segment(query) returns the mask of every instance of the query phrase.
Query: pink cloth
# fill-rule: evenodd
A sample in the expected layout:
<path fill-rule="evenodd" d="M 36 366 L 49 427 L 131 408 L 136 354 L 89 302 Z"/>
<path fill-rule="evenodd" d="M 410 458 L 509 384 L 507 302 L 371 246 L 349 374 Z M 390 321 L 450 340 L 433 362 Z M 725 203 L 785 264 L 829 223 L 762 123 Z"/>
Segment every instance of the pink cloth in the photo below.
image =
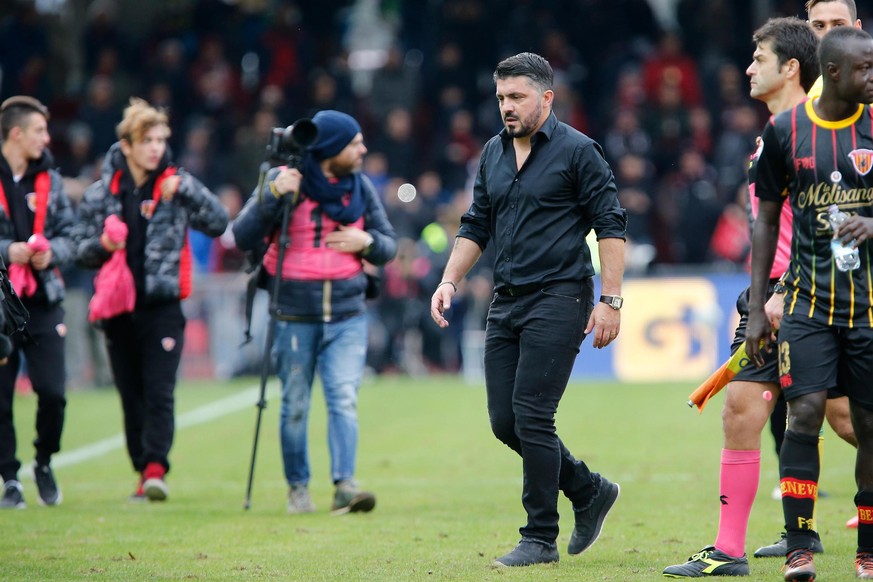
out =
<path fill-rule="evenodd" d="M 89 321 L 93 322 L 104 319 L 108 319 L 124 313 L 128 313 L 134 310 L 136 298 L 135 286 L 132 274 L 126 262 L 126 250 L 122 248 L 113 252 L 111 257 L 100 269 L 95 277 L 94 282 L 95 291 L 89 304 Z"/>
<path fill-rule="evenodd" d="M 750 512 L 757 492 L 760 475 L 760 450 L 735 450 L 723 449 L 721 456 L 721 467 L 719 488 L 721 501 L 718 533 L 715 543 L 717 549 L 733 557 L 743 557 Z"/>
<path fill-rule="evenodd" d="M 93 322 L 99 320 L 111 318 L 124 313 L 128 313 L 134 310 L 136 298 L 135 284 L 130 270 L 126 260 L 126 251 L 123 247 L 114 251 L 111 257 L 100 269 L 95 277 L 94 282 L 95 291 L 89 304 L 89 321 Z M 126 241 L 128 234 L 128 226 L 114 214 L 108 216 L 104 222 L 104 233 L 112 244 L 117 245 Z"/>
<path fill-rule="evenodd" d="M 14 290 L 22 297 L 28 297 L 33 295 L 37 289 L 37 282 L 30 264 L 11 264 L 8 269 L 9 277 Z M 50 249 L 50 244 L 47 238 L 41 234 L 34 234 L 28 239 L 27 244 L 30 249 L 34 252 L 43 252 Z"/>

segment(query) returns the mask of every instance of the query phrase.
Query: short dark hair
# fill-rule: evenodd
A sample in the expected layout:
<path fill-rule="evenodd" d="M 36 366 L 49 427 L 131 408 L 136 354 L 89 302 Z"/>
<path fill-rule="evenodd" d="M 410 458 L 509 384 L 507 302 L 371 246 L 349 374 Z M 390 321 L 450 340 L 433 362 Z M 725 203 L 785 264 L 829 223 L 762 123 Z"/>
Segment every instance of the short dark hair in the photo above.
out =
<path fill-rule="evenodd" d="M 777 64 L 781 67 L 791 59 L 796 59 L 800 66 L 800 84 L 807 93 L 820 75 L 820 68 L 817 56 L 818 40 L 811 28 L 807 23 L 795 17 L 784 18 L 772 18 L 754 32 L 753 37 L 754 42 L 759 45 L 764 42 L 769 42 L 773 52 L 777 57 Z"/>
<path fill-rule="evenodd" d="M 0 134 L 5 141 L 13 127 L 23 127 L 28 116 L 33 113 L 37 113 L 42 115 L 47 121 L 49 118 L 49 109 L 38 100 L 32 97 L 24 95 L 19 95 L 8 98 L 0 104 Z"/>
<path fill-rule="evenodd" d="M 824 74 L 827 63 L 834 63 L 840 65 L 844 62 L 848 52 L 848 45 L 851 40 L 869 41 L 871 38 L 870 34 L 863 30 L 853 27 L 847 27 L 843 26 L 834 28 L 823 37 L 819 46 L 818 54 L 821 69 Z"/>
<path fill-rule="evenodd" d="M 846 6 L 849 9 L 851 21 L 855 21 L 857 18 L 857 10 L 855 0 L 807 0 L 805 7 L 808 15 L 811 8 L 819 4 L 834 2 L 839 2 Z"/>
<path fill-rule="evenodd" d="M 534 53 L 524 52 L 504 59 L 498 64 L 493 74 L 493 80 L 524 76 L 543 91 L 551 90 L 554 78 L 553 71 L 548 61 L 543 57 Z"/>

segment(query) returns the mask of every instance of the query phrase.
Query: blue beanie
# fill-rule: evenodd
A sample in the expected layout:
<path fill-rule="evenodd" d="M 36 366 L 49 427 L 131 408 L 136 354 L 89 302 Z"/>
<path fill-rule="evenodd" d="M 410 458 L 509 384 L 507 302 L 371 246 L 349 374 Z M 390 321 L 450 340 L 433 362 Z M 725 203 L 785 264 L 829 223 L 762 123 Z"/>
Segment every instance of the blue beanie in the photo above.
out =
<path fill-rule="evenodd" d="M 321 110 L 312 119 L 318 130 L 317 141 L 309 147 L 309 152 L 317 162 L 337 155 L 350 143 L 361 130 L 359 123 L 350 115 L 334 110 Z"/>

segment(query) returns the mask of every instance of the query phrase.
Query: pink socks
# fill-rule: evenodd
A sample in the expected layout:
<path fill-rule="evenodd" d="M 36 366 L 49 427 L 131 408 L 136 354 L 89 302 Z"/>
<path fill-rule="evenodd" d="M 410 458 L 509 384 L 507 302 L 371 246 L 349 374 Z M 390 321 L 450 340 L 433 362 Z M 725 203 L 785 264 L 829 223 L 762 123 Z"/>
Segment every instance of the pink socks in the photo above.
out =
<path fill-rule="evenodd" d="M 718 533 L 715 544 L 717 549 L 733 557 L 743 557 L 749 516 L 758 488 L 760 473 L 760 450 L 736 450 L 722 449 L 719 490 L 721 502 Z"/>

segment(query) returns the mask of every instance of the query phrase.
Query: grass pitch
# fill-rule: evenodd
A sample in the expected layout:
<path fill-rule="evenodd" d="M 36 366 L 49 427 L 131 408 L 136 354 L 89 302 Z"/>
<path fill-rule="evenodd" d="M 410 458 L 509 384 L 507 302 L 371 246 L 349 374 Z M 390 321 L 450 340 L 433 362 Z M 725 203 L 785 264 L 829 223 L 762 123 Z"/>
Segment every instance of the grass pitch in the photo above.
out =
<path fill-rule="evenodd" d="M 256 378 L 221 384 L 185 382 L 177 389 L 177 415 L 181 420 L 171 458 L 169 502 L 136 505 L 127 501 L 136 480 L 119 439 L 122 425 L 119 398 L 113 390 L 70 393 L 63 445 L 66 461 L 55 470 L 65 498 L 59 507 L 38 506 L 34 483 L 22 473 L 28 509 L 0 512 L 0 580 L 663 580 L 661 570 L 714 541 L 718 518 L 718 476 L 721 442 L 720 395 L 701 416 L 684 405 L 692 385 L 633 385 L 603 382 L 570 384 L 559 411 L 557 429 L 570 450 L 623 487 L 621 495 L 596 545 L 580 556 L 567 556 L 566 545 L 573 525 L 569 502 L 561 499 L 560 563 L 520 569 L 491 570 L 491 561 L 514 547 L 522 520 L 520 459 L 490 434 L 483 387 L 468 386 L 456 377 L 371 379 L 361 388 L 358 478 L 362 486 L 377 493 L 377 508 L 370 514 L 329 516 L 333 488 L 329 481 L 324 405 L 316 387 L 310 430 L 315 515 L 291 516 L 285 512 L 286 492 L 278 446 L 278 398 L 272 381 L 261 431 L 251 510 L 243 509 L 256 412 Z M 856 532 L 843 526 L 854 510 L 854 450 L 828 431 L 820 487 L 829 495 L 820 501 L 817 519 L 827 553 L 816 558 L 820 580 L 852 580 Z M 750 523 L 747 551 L 776 540 L 782 526 L 781 506 L 769 496 L 778 479 L 771 438 L 765 434 L 760 490 Z M 35 397 L 16 395 L 15 410 L 19 455 L 26 467 L 31 464 Z M 751 560 L 752 580 L 779 580 L 781 560 Z M 239 404 L 222 409 L 206 407 L 214 402 Z"/>

